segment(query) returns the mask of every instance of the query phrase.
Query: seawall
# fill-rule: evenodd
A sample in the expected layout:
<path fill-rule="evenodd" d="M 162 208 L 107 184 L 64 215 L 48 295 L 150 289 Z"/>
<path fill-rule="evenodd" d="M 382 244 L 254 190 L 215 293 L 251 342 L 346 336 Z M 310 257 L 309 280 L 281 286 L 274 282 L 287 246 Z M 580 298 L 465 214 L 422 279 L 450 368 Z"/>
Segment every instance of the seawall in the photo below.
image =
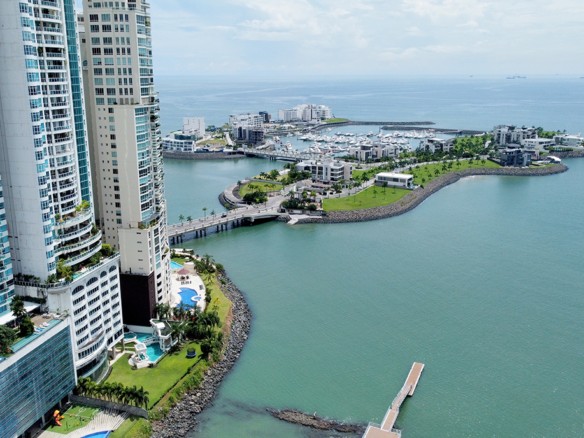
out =
<path fill-rule="evenodd" d="M 361 210 L 328 212 L 327 215 L 317 219 L 309 218 L 299 219 L 297 223 L 340 223 L 368 221 L 382 219 L 397 216 L 410 211 L 420 204 L 430 196 L 445 187 L 456 182 L 462 178 L 470 176 L 486 175 L 521 176 L 542 176 L 560 173 L 567 171 L 568 167 L 563 164 L 556 165 L 538 168 L 511 168 L 481 169 L 467 169 L 460 171 L 449 173 L 438 178 L 425 185 L 424 188 L 419 188 L 414 190 L 398 201 L 390 205 Z"/>
<path fill-rule="evenodd" d="M 184 437 L 192 433 L 198 423 L 196 415 L 203 411 L 212 401 L 223 379 L 233 367 L 241 352 L 248 337 L 251 327 L 252 314 L 242 293 L 232 281 L 224 274 L 218 274 L 222 291 L 233 304 L 231 320 L 225 323 L 231 325 L 226 348 L 221 359 L 207 370 L 199 387 L 186 394 L 174 407 L 170 409 L 166 417 L 158 421 L 152 423 L 152 438 L 165 438 Z"/>

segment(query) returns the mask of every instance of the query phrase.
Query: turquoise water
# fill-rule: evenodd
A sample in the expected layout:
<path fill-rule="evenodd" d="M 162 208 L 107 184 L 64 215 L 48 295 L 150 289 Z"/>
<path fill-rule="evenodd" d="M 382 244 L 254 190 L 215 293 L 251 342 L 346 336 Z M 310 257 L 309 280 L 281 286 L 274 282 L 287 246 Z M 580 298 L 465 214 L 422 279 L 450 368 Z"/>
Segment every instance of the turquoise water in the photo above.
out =
<path fill-rule="evenodd" d="M 183 266 L 180 264 L 174 261 L 171 261 L 170 264 L 170 269 L 174 270 L 181 269 Z"/>
<path fill-rule="evenodd" d="M 83 436 L 82 438 L 107 438 L 110 434 L 112 432 L 108 431 L 101 431 L 103 432 L 98 432 Z"/>
<path fill-rule="evenodd" d="M 269 419 L 262 409 L 292 407 L 344 420 L 380 422 L 389 403 L 400 389 L 413 360 L 427 364 L 414 397 L 406 402 L 398 420 L 406 436 L 457 436 L 582 436 L 584 432 L 584 360 L 582 316 L 584 305 L 581 283 L 584 200 L 584 160 L 570 162 L 571 172 L 546 178 L 471 177 L 443 190 L 410 213 L 396 218 L 359 224 L 289 226 L 276 223 L 215 235 L 188 245 L 221 261 L 247 296 L 254 313 L 252 335 L 233 373 L 226 379 L 213 406 L 203 414 L 199 437 L 251 436 L 305 436 L 307 431 Z"/>
<path fill-rule="evenodd" d="M 582 272 L 584 199 L 584 160 L 570 160 L 568 173 L 540 178 L 470 177 L 440 191 L 408 214 L 385 220 L 355 224 L 288 226 L 279 222 L 237 229 L 182 244 L 221 262 L 245 294 L 254 314 L 252 333 L 235 368 L 224 381 L 212 406 L 203 413 L 197 437 L 284 437 L 329 436 L 275 420 L 265 413 L 266 408 L 296 408 L 343 420 L 379 422 L 399 390 L 413 361 L 427 364 L 414 397 L 406 401 L 397 422 L 406 437 L 452 437 L 515 436 L 584 437 L 584 373 Z M 339 92 L 338 84 L 271 87 L 237 99 L 236 84 L 225 84 L 227 98 L 221 101 L 219 89 L 200 87 L 177 96 L 175 88 L 161 89 L 161 103 L 176 102 L 166 117 L 204 114 L 204 104 L 225 115 L 240 107 L 250 111 L 307 101 L 326 104 L 352 111 L 351 117 L 409 120 L 431 118 L 445 126 L 487 129 L 498 123 L 515 123 L 581 131 L 584 81 L 540 80 L 496 81 L 405 82 L 378 87 L 381 97 L 376 96 L 374 84 L 354 84 Z M 219 192 L 238 179 L 273 168 L 275 163 L 240 160 L 237 164 L 165 161 L 169 222 L 181 213 L 196 215 L 205 205 L 210 210 Z M 186 100 L 202 107 L 187 111 L 178 104 Z M 207 100 L 191 99 L 192 95 L 207 96 Z"/>

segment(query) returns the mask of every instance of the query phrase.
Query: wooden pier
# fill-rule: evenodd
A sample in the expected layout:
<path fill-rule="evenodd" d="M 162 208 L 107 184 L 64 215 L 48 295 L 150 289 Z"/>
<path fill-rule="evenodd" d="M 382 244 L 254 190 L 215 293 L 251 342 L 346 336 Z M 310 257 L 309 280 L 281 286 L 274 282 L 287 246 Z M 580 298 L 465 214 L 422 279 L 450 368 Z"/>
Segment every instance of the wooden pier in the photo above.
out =
<path fill-rule="evenodd" d="M 403 386 L 392 402 L 382 421 L 381 425 L 369 424 L 362 438 L 397 438 L 401 437 L 401 431 L 393 427 L 399 414 L 399 410 L 403 402 L 407 396 L 412 396 L 415 390 L 424 367 L 423 363 L 414 362 Z"/>

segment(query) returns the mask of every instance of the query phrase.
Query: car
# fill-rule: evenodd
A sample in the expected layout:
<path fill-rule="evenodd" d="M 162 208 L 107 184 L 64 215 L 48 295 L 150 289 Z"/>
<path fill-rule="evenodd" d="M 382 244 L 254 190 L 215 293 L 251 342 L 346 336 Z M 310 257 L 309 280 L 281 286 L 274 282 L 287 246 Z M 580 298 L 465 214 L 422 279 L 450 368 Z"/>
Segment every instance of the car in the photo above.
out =
<path fill-rule="evenodd" d="M 227 213 L 225 212 L 221 214 L 222 219 L 223 218 L 227 217 Z"/>

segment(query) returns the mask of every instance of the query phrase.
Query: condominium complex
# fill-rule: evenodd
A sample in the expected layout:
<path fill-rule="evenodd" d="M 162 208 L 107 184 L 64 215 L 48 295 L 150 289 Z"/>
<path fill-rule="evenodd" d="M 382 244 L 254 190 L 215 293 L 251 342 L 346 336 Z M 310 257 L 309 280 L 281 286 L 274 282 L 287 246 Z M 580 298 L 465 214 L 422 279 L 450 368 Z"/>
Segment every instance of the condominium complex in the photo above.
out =
<path fill-rule="evenodd" d="M 166 226 L 166 208 L 163 190 L 162 150 L 159 117 L 159 101 L 153 85 L 153 77 L 149 5 L 145 0 L 107 1 L 84 0 L 80 34 L 83 55 L 83 69 L 88 117 L 88 126 L 97 222 L 104 235 L 105 240 L 121 253 L 120 265 L 124 322 L 129 325 L 148 326 L 157 303 L 169 303 L 170 272 L 169 267 L 170 256 Z"/>
<path fill-rule="evenodd" d="M 316 123 L 324 120 L 332 118 L 332 110 L 327 106 L 323 105 L 305 104 L 301 104 L 289 109 L 281 109 L 278 113 L 278 119 L 284 122 L 299 121 Z"/>
<path fill-rule="evenodd" d="M 0 241 L 3 251 L 0 290 L 0 323 L 7 323 L 13 318 L 8 305 L 12 294 L 12 274 L 14 278 L 14 292 L 24 298 L 28 310 L 39 306 L 45 313 L 59 314 L 59 320 L 67 320 L 74 367 L 78 376 L 99 376 L 107 365 L 107 353 L 123 336 L 118 266 L 120 256 L 102 246 L 102 233 L 94 224 L 84 107 L 76 31 L 74 0 L 21 0 L 0 2 L 0 175 L 2 179 L 5 215 L 0 208 Z M 10 262 L 5 239 L 9 242 Z"/>

